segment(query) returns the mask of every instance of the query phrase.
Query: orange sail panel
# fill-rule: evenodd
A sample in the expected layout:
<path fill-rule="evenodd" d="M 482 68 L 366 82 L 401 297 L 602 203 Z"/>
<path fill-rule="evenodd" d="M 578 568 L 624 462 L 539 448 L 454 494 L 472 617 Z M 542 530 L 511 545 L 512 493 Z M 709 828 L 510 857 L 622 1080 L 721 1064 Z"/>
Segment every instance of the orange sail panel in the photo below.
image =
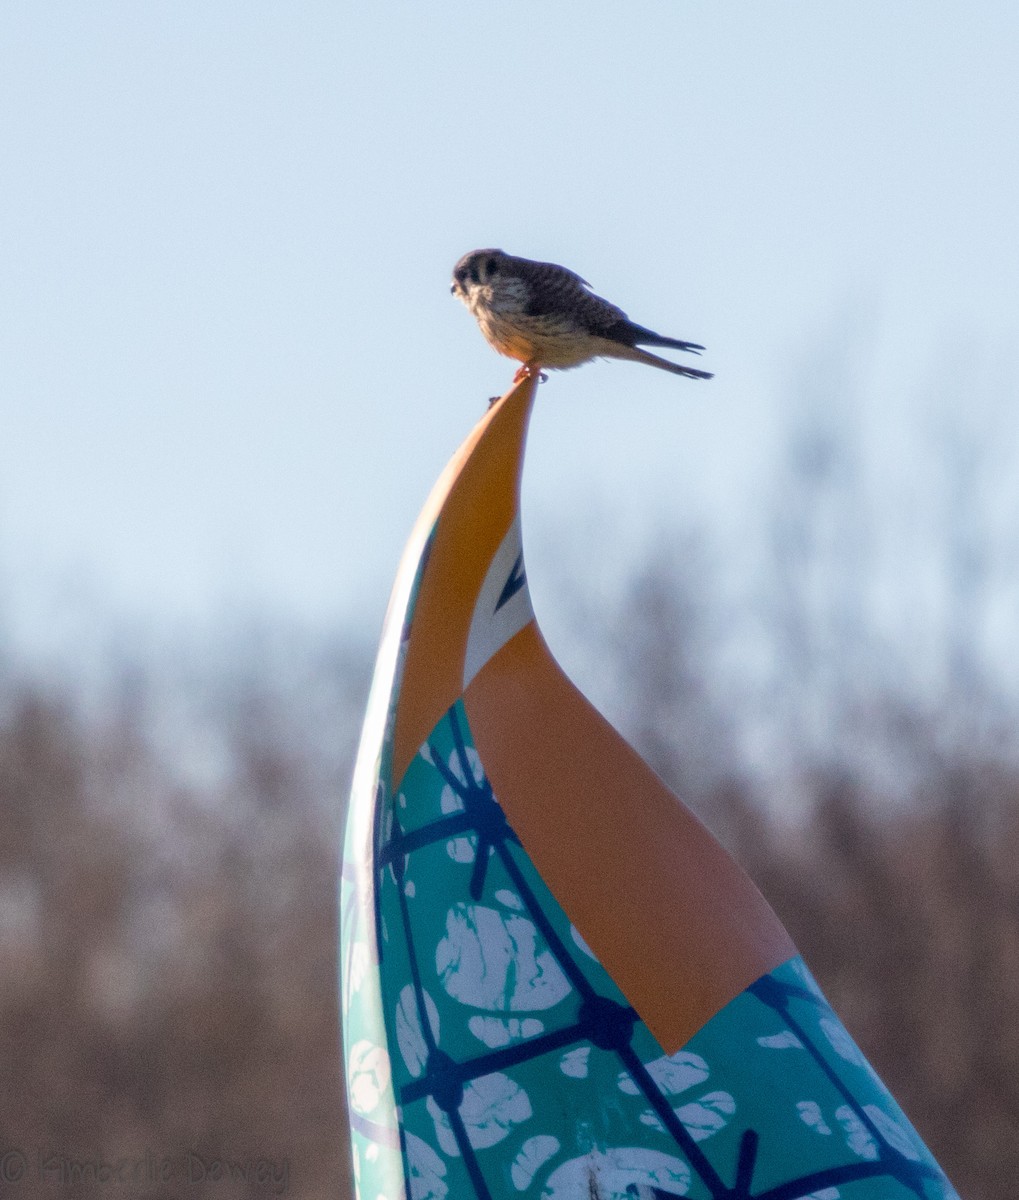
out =
<path fill-rule="evenodd" d="M 527 379 L 494 405 L 473 435 L 445 494 L 415 606 L 394 729 L 393 776 L 398 781 L 430 730 L 461 692 L 479 752 L 499 802 L 521 842 L 576 927 L 663 1047 L 672 1052 L 754 980 L 796 953 L 787 933 L 749 878 L 614 729 L 592 707 L 559 669 L 538 631 L 527 594 L 519 535 L 520 484 L 525 436 L 536 384 Z M 518 586 L 507 602 L 502 592 Z"/>

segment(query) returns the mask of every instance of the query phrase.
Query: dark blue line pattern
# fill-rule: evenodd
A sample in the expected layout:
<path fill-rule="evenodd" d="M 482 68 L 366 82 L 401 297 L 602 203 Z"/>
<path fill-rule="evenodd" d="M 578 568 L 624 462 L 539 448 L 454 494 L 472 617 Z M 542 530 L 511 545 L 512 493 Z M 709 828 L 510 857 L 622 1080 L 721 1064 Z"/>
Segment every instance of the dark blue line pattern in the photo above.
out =
<path fill-rule="evenodd" d="M 469 746 L 465 715 L 459 702 L 450 709 L 415 764 L 438 775 L 424 820 L 413 811 L 414 796 L 389 797 L 387 814 L 375 825 L 375 920 L 388 997 L 405 996 L 402 1019 L 393 999 L 386 1016 L 394 1083 L 405 1122 L 414 1117 L 415 1138 L 427 1141 L 450 1177 L 450 1200 L 502 1200 L 509 1196 L 566 1198 L 553 1178 L 564 1159 L 612 1146 L 606 1123 L 617 1119 L 623 1093 L 646 1104 L 645 1115 L 629 1129 L 630 1145 L 672 1154 L 691 1174 L 680 1191 L 654 1183 L 613 1183 L 604 1196 L 693 1197 L 702 1200 L 797 1200 L 819 1194 L 846 1200 L 932 1199 L 956 1195 L 906 1123 L 889 1141 L 887 1112 L 865 1102 L 837 1054 L 822 1042 L 809 1015 L 837 1021 L 805 973 L 795 977 L 783 968 L 759 980 L 736 1001 L 770 1037 L 750 1039 L 753 1051 L 774 1065 L 775 1079 L 810 1073 L 801 1094 L 767 1079 L 747 1079 L 740 1051 L 729 1051 L 721 1082 L 731 1088 L 740 1071 L 748 1094 L 775 1087 L 792 1119 L 792 1142 L 810 1148 L 790 1162 L 788 1145 L 777 1145 L 770 1105 L 739 1107 L 763 1115 L 741 1128 L 720 1118 L 710 1130 L 688 1122 L 656 1063 L 667 1061 L 636 1013 L 580 944 L 568 943 L 569 924 L 533 869 Z M 429 920 L 428 952 L 447 943 L 458 920 L 478 919 L 475 906 L 507 895 L 518 898 L 519 914 L 497 926 L 507 944 L 482 949 L 482 971 L 534 938 L 527 961 L 543 964 L 538 981 L 562 980 L 562 1006 L 549 1010 L 559 1024 L 548 1030 L 535 1018 L 528 1034 L 506 1018 L 514 1003 L 486 1009 L 450 991 L 448 949 L 435 950 L 435 965 L 426 957 L 421 922 Z M 552 1106 L 555 1137 L 531 1138 L 515 1158 L 493 1147 L 508 1135 L 473 1116 L 473 1088 L 525 1069 L 529 1092 L 508 1083 L 526 1119 L 536 1104 Z M 475 1053 L 476 1035 L 445 1033 L 463 1009 L 503 1023 L 508 1043 Z M 617 1078 L 617 1094 L 583 1088 L 560 1063 L 564 1052 L 598 1055 L 605 1078 Z M 692 1072 L 719 1057 L 699 1048 L 728 1008 L 692 1040 L 680 1067 Z M 804 1117 L 805 1097 L 816 1095 L 859 1140 L 854 1152 L 833 1132 L 816 1102 Z M 413 1178 L 406 1136 L 402 1139 L 410 1200 L 441 1195 Z M 433 1032 L 434 992 L 447 1005 L 442 1037 Z M 444 788 L 455 797 L 456 811 L 440 811 L 433 797 Z M 506 989 L 522 987 L 513 958 L 506 970 Z M 878 1085 L 866 1065 L 858 1074 L 875 1095 Z M 420 1063 L 406 1052 L 400 1036 L 420 1046 Z M 730 1102 L 726 1120 L 738 1107 L 726 1092 L 711 1093 Z M 451 848 L 459 841 L 471 849 L 456 858 Z M 536 1091 L 533 1082 L 540 1070 L 548 1085 Z M 429 880 L 426 897 L 411 877 Z M 532 1148 L 538 1142 L 563 1148 L 554 1152 Z M 399 804 L 407 805 L 407 821 L 398 819 Z M 785 1163 L 785 1175 L 777 1179 L 775 1162 Z M 584 1095 L 587 1109 L 571 1108 Z"/>
<path fill-rule="evenodd" d="M 523 561 L 523 555 L 522 551 L 518 554 L 511 571 L 501 592 L 495 607 L 496 612 L 500 609 L 516 594 L 526 585 L 526 576 Z"/>

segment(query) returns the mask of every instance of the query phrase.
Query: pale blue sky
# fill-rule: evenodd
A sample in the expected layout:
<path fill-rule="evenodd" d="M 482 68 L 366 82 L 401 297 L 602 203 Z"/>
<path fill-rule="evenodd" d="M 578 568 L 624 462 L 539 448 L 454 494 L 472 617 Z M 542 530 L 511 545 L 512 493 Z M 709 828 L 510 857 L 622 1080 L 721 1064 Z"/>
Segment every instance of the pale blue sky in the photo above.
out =
<path fill-rule="evenodd" d="M 708 385 L 613 362 L 554 377 L 543 388 L 531 435 L 525 512 L 536 601 L 558 538 L 603 547 L 587 569 L 594 580 L 623 567 L 627 540 L 691 512 L 737 529 L 776 448 L 777 411 L 820 341 L 850 348 L 832 369 L 850 368 L 878 412 L 889 396 L 920 406 L 938 364 L 1013 360 L 1019 324 L 1019 10 L 1012 0 L 818 4 L 815 0 L 442 3 L 273 3 L 233 0 L 8 2 L 0 10 L 0 615 L 19 640 L 59 643 L 82 617 L 187 627 L 244 607 L 376 633 L 399 552 L 433 479 L 514 367 L 492 353 L 447 287 L 452 262 L 479 244 L 569 264 L 644 325 L 707 344 Z"/>

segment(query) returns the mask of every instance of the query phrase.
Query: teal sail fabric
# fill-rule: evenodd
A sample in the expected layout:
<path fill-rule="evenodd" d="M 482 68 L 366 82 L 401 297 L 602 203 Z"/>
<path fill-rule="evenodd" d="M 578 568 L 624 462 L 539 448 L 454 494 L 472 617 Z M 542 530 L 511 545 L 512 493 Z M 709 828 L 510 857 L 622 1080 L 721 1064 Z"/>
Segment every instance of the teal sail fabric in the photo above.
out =
<path fill-rule="evenodd" d="M 905 1116 L 841 1024 L 799 957 L 763 976 L 709 1021 L 678 1053 L 666 1055 L 577 933 L 525 854 L 490 787 L 459 701 L 441 718 L 395 790 L 387 772 L 383 713 L 374 789 L 355 794 L 348 835 L 341 908 L 344 1024 L 355 1175 L 360 1200 L 634 1200 L 683 1196 L 698 1200 L 950 1200 L 957 1195 Z M 399 647 L 390 653 L 389 684 L 398 677 Z"/>

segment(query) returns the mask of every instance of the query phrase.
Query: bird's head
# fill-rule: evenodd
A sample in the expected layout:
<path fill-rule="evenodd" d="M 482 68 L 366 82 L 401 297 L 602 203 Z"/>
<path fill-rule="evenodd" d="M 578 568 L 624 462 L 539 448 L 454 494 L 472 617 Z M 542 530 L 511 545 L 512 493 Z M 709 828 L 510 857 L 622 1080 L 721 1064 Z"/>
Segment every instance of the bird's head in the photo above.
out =
<path fill-rule="evenodd" d="M 475 289 L 491 285 L 505 268 L 509 258 L 501 249 L 479 249 L 468 253 L 459 260 L 453 270 L 451 292 L 465 303 L 469 303 L 469 299 Z"/>

